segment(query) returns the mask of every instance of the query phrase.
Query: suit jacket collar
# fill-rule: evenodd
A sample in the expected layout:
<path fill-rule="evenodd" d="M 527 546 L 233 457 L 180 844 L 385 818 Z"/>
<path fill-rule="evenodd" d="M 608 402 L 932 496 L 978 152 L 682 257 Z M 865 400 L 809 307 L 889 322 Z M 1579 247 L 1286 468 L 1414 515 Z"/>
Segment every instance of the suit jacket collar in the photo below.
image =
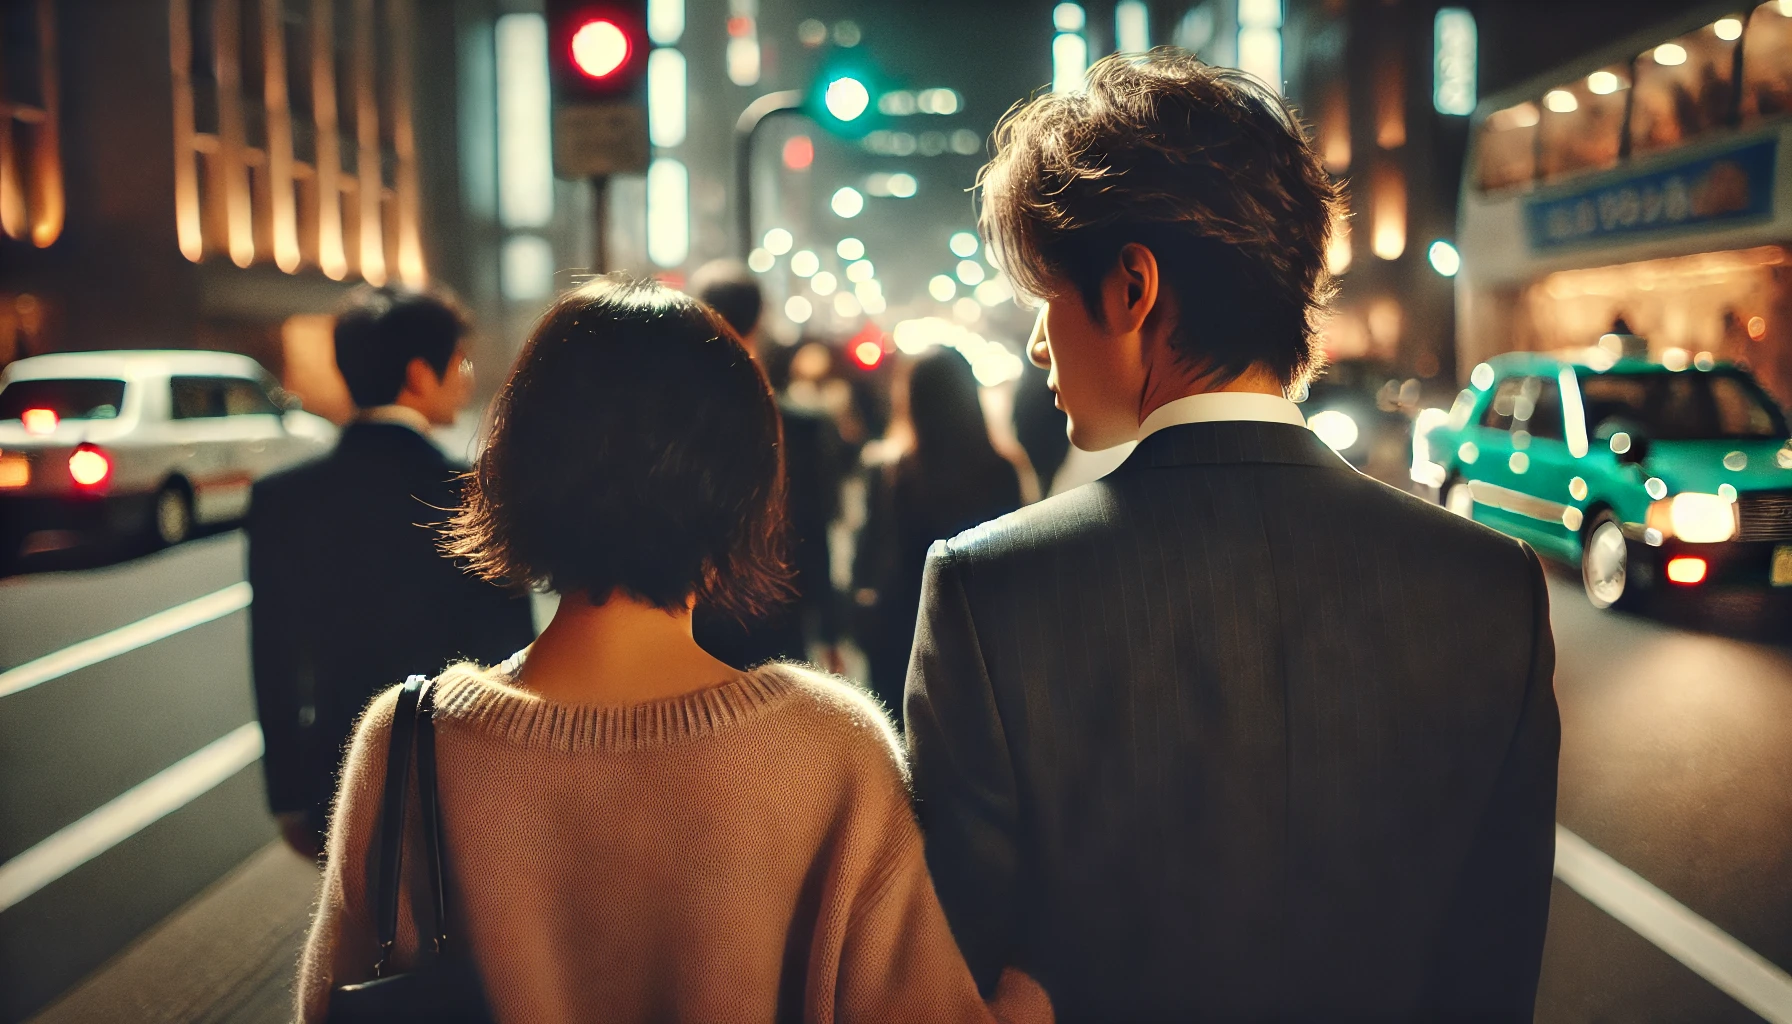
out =
<path fill-rule="evenodd" d="M 1143 439 L 1121 467 L 1123 472 L 1139 468 L 1187 465 L 1261 463 L 1298 465 L 1354 471 L 1352 467 L 1317 438 L 1310 429 L 1290 424 L 1256 421 L 1216 421 L 1177 425 L 1158 430 Z"/>
<path fill-rule="evenodd" d="M 403 459 L 433 466 L 452 467 L 452 463 L 432 441 L 408 426 L 397 423 L 363 420 L 352 421 L 343 428 L 339 437 L 337 448 L 338 454 Z"/>

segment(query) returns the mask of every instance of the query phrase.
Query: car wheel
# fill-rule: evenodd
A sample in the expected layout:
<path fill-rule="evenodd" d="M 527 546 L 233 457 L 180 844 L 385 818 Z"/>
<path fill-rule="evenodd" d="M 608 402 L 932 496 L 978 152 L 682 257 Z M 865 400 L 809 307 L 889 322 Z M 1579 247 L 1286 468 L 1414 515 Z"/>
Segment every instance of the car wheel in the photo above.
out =
<path fill-rule="evenodd" d="M 168 483 L 157 493 L 153 509 L 155 538 L 164 546 L 172 546 L 181 543 L 190 535 L 192 527 L 192 513 L 191 500 L 185 488 L 177 483 Z"/>
<path fill-rule="evenodd" d="M 1602 510 L 1583 535 L 1581 561 L 1583 587 L 1590 604 L 1599 609 L 1617 608 L 1626 609 L 1638 607 L 1646 597 L 1646 587 L 1632 564 L 1629 543 L 1617 518 L 1608 510 Z"/>
<path fill-rule="evenodd" d="M 1458 515 L 1472 520 L 1474 500 L 1468 482 L 1458 478 L 1453 478 L 1446 484 L 1443 503 L 1445 508 Z"/>

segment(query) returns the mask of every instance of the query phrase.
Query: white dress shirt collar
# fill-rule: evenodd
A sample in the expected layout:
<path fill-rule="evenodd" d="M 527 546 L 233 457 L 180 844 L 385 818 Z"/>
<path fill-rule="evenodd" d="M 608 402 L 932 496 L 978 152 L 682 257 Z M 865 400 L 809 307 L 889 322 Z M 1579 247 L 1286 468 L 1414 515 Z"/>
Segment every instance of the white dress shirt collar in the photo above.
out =
<path fill-rule="evenodd" d="M 428 435 L 430 425 L 428 419 L 421 413 L 409 407 L 397 403 L 361 409 L 356 418 L 360 422 L 393 424 L 407 427 L 424 436 Z"/>
<path fill-rule="evenodd" d="M 1164 428 L 1185 424 L 1222 421 L 1252 421 L 1278 423 L 1306 427 L 1305 418 L 1295 403 L 1282 396 L 1251 392 L 1214 392 L 1191 395 L 1168 402 L 1148 415 L 1141 425 L 1137 436 L 1140 440 Z"/>

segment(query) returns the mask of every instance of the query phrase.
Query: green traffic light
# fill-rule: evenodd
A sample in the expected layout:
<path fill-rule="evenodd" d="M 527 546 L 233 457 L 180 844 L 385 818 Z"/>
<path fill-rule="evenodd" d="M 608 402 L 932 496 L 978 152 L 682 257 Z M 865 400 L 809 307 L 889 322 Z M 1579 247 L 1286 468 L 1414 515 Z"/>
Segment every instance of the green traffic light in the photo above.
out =
<path fill-rule="evenodd" d="M 868 108 L 870 101 L 869 91 L 863 82 L 850 76 L 845 76 L 829 81 L 824 93 L 824 104 L 831 115 L 842 122 L 850 122 L 861 116 Z"/>

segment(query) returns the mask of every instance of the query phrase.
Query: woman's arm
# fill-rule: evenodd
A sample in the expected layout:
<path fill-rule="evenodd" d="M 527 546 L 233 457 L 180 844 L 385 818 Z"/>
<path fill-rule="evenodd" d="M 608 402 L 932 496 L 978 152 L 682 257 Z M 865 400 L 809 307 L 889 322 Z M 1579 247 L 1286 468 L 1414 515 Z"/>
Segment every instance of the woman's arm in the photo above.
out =
<path fill-rule="evenodd" d="M 1031 977 L 1013 968 L 1004 969 L 994 995 L 986 1004 L 954 939 L 929 877 L 917 827 L 906 813 L 890 827 L 889 848 L 879 864 L 865 876 L 854 898 L 840 953 L 833 1007 L 838 1022 L 908 1020 L 1021 1023 L 1053 1021 L 1049 997 Z"/>
<path fill-rule="evenodd" d="M 344 765 L 330 821 L 322 888 L 310 934 L 303 953 L 297 989 L 299 1020 L 320 1023 L 327 1017 L 330 993 L 338 985 L 370 980 L 379 952 L 367 889 L 369 858 L 381 804 L 387 749 L 397 696 L 396 686 L 377 697 L 360 718 Z"/>

